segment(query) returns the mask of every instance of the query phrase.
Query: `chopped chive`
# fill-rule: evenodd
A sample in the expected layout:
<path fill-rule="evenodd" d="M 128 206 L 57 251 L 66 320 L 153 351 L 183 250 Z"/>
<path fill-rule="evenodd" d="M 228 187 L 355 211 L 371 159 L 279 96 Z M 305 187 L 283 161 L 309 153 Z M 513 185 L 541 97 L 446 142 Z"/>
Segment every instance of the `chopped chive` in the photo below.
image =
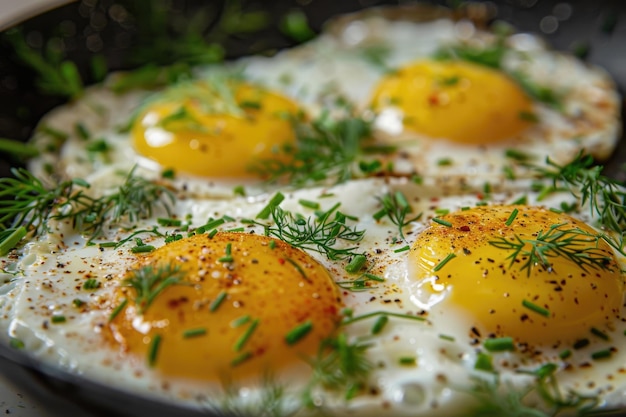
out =
<path fill-rule="evenodd" d="M 285 258 L 285 260 L 291 264 L 300 274 L 304 279 L 308 281 L 309 279 L 306 274 L 304 270 L 302 268 L 297 262 L 290 258 Z"/>
<path fill-rule="evenodd" d="M 218 294 L 218 295 L 215 300 L 212 301 L 209 307 L 210 312 L 215 312 L 219 307 L 225 299 L 227 296 L 227 291 L 223 291 Z"/>
<path fill-rule="evenodd" d="M 87 140 L 89 139 L 91 135 L 89 131 L 84 124 L 83 124 L 79 122 L 75 124 L 75 131 L 78 136 L 83 140 Z"/>
<path fill-rule="evenodd" d="M 591 354 L 591 358 L 595 360 L 603 359 L 608 358 L 610 357 L 612 353 L 610 349 L 604 349 L 606 350 L 602 350 L 594 352 Z"/>
<path fill-rule="evenodd" d="M 170 168 L 170 169 L 163 170 L 161 174 L 162 178 L 169 179 L 174 179 L 176 175 L 176 174 L 175 170 Z"/>
<path fill-rule="evenodd" d="M 12 250 L 22 238 L 26 236 L 27 232 L 26 227 L 20 226 L 22 227 L 17 228 L 10 232 L 9 231 L 10 229 L 6 230 L 7 236 L 2 238 L 0 245 L 0 256 L 5 256 L 8 252 Z"/>
<path fill-rule="evenodd" d="M 518 113 L 521 120 L 528 121 L 534 123 L 540 122 L 539 121 L 539 117 L 534 113 L 526 111 L 522 111 Z"/>
<path fill-rule="evenodd" d="M 504 224 L 507 226 L 511 226 L 511 225 L 517 216 L 519 212 L 519 211 L 516 207 L 511 213 L 511 214 Z"/>
<path fill-rule="evenodd" d="M 250 324 L 246 330 L 240 337 L 236 342 L 234 346 L 234 350 L 237 352 L 241 351 L 246 343 L 250 338 L 257 327 L 259 323 L 259 319 L 254 319 Z"/>
<path fill-rule="evenodd" d="M 38 149 L 33 145 L 15 140 L 7 139 L 0 138 L 0 153 L 5 153 L 17 157 L 29 158 L 38 156 L 40 153 Z"/>
<path fill-rule="evenodd" d="M 225 256 L 218 259 L 218 262 L 233 262 L 232 251 L 232 245 L 229 241 L 229 243 L 227 243 L 225 250 Z"/>
<path fill-rule="evenodd" d="M 313 328 L 313 324 L 309 319 L 307 321 L 298 325 L 287 333 L 285 336 L 285 340 L 288 345 L 292 345 L 296 343 L 306 336 Z"/>
<path fill-rule="evenodd" d="M 280 25 L 281 31 L 298 42 L 304 42 L 314 37 L 315 33 L 309 26 L 307 15 L 302 11 L 298 9 L 294 9 L 284 16 Z"/>
<path fill-rule="evenodd" d="M 274 250 L 276 246 L 276 242 L 275 240 L 271 240 L 269 243 L 269 248 L 273 250 L 273 248 Z"/>
<path fill-rule="evenodd" d="M 439 337 L 440 339 L 452 342 L 456 341 L 455 340 L 455 338 L 453 336 L 442 334 L 440 334 Z"/>
<path fill-rule="evenodd" d="M 452 227 L 452 223 L 449 222 L 445 220 L 436 217 L 432 219 L 432 221 L 441 225 L 448 227 Z"/>
<path fill-rule="evenodd" d="M 102 242 L 104 243 L 99 243 L 99 247 L 103 248 L 116 247 L 118 246 L 118 242 Z"/>
<path fill-rule="evenodd" d="M 184 331 L 183 334 L 183 338 L 192 338 L 202 336 L 206 334 L 207 332 L 206 328 L 197 328 L 193 329 L 189 329 Z"/>
<path fill-rule="evenodd" d="M 66 322 L 66 317 L 62 315 L 53 315 L 51 319 L 51 322 L 54 323 L 59 324 L 57 323 L 62 323 Z"/>
<path fill-rule="evenodd" d="M 204 231 L 212 230 L 225 223 L 225 219 L 224 218 L 220 218 L 208 222 L 208 223 L 202 226 L 204 229 Z"/>
<path fill-rule="evenodd" d="M 132 248 L 131 247 L 131 252 L 134 253 L 148 253 L 154 251 L 156 248 L 154 246 L 150 245 L 139 245 L 141 246 L 136 246 Z"/>
<path fill-rule="evenodd" d="M 543 307 L 537 305 L 527 300 L 523 300 L 522 303 L 523 306 L 533 311 L 534 312 L 539 314 L 545 317 L 550 317 L 550 311 L 547 309 Z"/>
<path fill-rule="evenodd" d="M 398 249 L 394 250 L 394 253 L 399 253 L 403 252 L 408 251 L 410 250 L 410 246 L 408 245 L 405 246 Z"/>
<path fill-rule="evenodd" d="M 227 215 L 223 215 L 222 218 L 227 222 L 234 222 L 236 219 L 232 217 Z"/>
<path fill-rule="evenodd" d="M 243 316 L 233 320 L 230 324 L 231 327 L 236 328 L 241 326 L 247 323 L 251 320 L 251 317 L 249 315 L 245 315 Z"/>
<path fill-rule="evenodd" d="M 436 209 L 435 212 L 438 216 L 441 216 L 449 214 L 450 210 L 448 209 Z"/>
<path fill-rule="evenodd" d="M 375 335 L 375 334 L 379 334 L 384 328 L 388 321 L 388 316 L 384 315 L 381 315 L 376 321 L 373 326 L 371 330 L 371 333 Z"/>
<path fill-rule="evenodd" d="M 171 227 L 178 227 L 182 225 L 182 221 L 180 219 L 162 218 L 157 218 L 157 223 L 162 226 Z"/>
<path fill-rule="evenodd" d="M 352 324 L 355 322 L 371 318 L 373 317 L 386 315 L 387 316 L 400 318 L 418 321 L 425 321 L 425 318 L 418 316 L 396 313 L 385 311 L 376 311 L 359 316 L 353 317 L 347 318 L 349 319 L 343 321 L 341 325 L 347 325 Z"/>
<path fill-rule="evenodd" d="M 111 313 L 109 317 L 109 322 L 114 320 L 117 315 L 126 307 L 127 303 L 127 299 L 123 299 L 118 306 L 116 306 L 114 310 Z"/>
<path fill-rule="evenodd" d="M 482 353 L 478 353 L 475 364 L 474 365 L 474 369 L 490 372 L 494 370 L 492 362 L 492 358 L 490 355 L 480 352 Z"/>
<path fill-rule="evenodd" d="M 511 203 L 513 205 L 526 205 L 528 201 L 528 199 L 527 195 L 523 195 Z"/>
<path fill-rule="evenodd" d="M 148 364 L 151 368 L 155 365 L 158 354 L 159 347 L 161 342 L 161 337 L 159 334 L 155 334 L 151 342 L 148 353 Z"/>
<path fill-rule="evenodd" d="M 316 202 L 308 200 L 302 199 L 298 200 L 299 204 L 306 208 L 315 209 L 315 210 L 320 208 L 320 204 Z"/>
<path fill-rule="evenodd" d="M 232 233 L 240 232 L 244 232 L 245 230 L 245 228 L 243 227 L 236 227 L 238 228 L 227 229 L 226 232 L 234 232 Z"/>
<path fill-rule="evenodd" d="M 399 359 L 399 364 L 407 366 L 416 364 L 416 358 L 414 357 L 402 357 L 400 358 Z"/>
<path fill-rule="evenodd" d="M 239 107 L 243 108 L 254 109 L 261 109 L 262 107 L 260 102 L 256 101 L 241 101 L 243 102 L 239 103 Z"/>
<path fill-rule="evenodd" d="M 505 156 L 508 158 L 521 162 L 527 161 L 533 158 L 528 154 L 518 150 L 514 149 L 507 149 L 505 152 Z"/>
<path fill-rule="evenodd" d="M 512 337 L 502 337 L 498 338 L 494 338 L 488 339 L 484 341 L 483 345 L 485 349 L 491 352 L 512 351 L 515 349 Z"/>
<path fill-rule="evenodd" d="M 233 194 L 236 196 L 246 197 L 246 192 L 244 186 L 240 185 L 239 186 L 235 186 L 233 189 Z"/>
<path fill-rule="evenodd" d="M 385 280 L 385 279 L 376 275 L 368 273 L 364 273 L 363 276 L 364 277 L 369 280 L 372 280 L 380 282 L 384 282 Z"/>
<path fill-rule="evenodd" d="M 77 298 L 72 300 L 72 303 L 74 307 L 78 308 L 82 307 L 85 303 L 85 302 Z"/>
<path fill-rule="evenodd" d="M 11 337 L 9 343 L 10 347 L 16 349 L 23 349 L 25 346 L 24 342 L 22 340 L 15 338 Z"/>
<path fill-rule="evenodd" d="M 231 366 L 234 367 L 239 365 L 243 363 L 249 359 L 253 356 L 251 352 L 244 352 L 231 361 Z"/>
<path fill-rule="evenodd" d="M 594 327 L 591 328 L 591 333 L 596 336 L 606 341 L 609 340 L 609 336 L 605 333 L 598 329 Z"/>
<path fill-rule="evenodd" d="M 453 162 L 451 158 L 442 158 L 437 161 L 437 165 L 440 166 L 448 166 L 452 165 L 452 161 Z"/>
<path fill-rule="evenodd" d="M 214 229 L 208 234 L 209 238 L 213 238 L 218 232 L 218 230 L 216 229 Z"/>
<path fill-rule="evenodd" d="M 349 273 L 356 273 L 360 271 L 366 263 L 366 259 L 365 255 L 359 254 L 353 257 L 353 258 L 345 268 L 345 270 Z"/>
<path fill-rule="evenodd" d="M 438 264 L 434 267 L 433 272 L 436 272 L 443 268 L 449 261 L 456 257 L 457 256 L 453 253 L 450 253 Z"/>
<path fill-rule="evenodd" d="M 567 349 L 566 349 L 559 353 L 559 358 L 563 360 L 564 360 L 570 357 L 572 353 L 571 350 Z"/>
<path fill-rule="evenodd" d="M 549 208 L 550 211 L 556 213 L 556 214 L 560 214 L 564 211 L 556 208 Z"/>
<path fill-rule="evenodd" d="M 387 209 L 385 208 L 383 208 L 377 212 L 373 214 L 373 218 L 377 221 L 381 220 L 381 219 L 387 215 Z"/>
<path fill-rule="evenodd" d="M 100 287 L 100 283 L 98 280 L 91 278 L 85 281 L 82 288 L 87 290 L 91 290 L 96 289 Z"/>
<path fill-rule="evenodd" d="M 585 347 L 590 343 L 588 339 L 584 338 L 579 340 L 574 343 L 573 348 L 579 350 L 577 349 L 581 349 Z"/>
<path fill-rule="evenodd" d="M 506 179 L 510 180 L 514 180 L 516 179 L 516 175 L 515 172 L 512 167 L 508 166 L 504 166 L 502 169 L 503 173 L 504 174 Z"/>
<path fill-rule="evenodd" d="M 268 219 L 270 215 L 275 208 L 281 204 L 285 197 L 282 193 L 278 192 L 272 198 L 264 208 L 257 214 L 256 218 L 261 219 Z"/>

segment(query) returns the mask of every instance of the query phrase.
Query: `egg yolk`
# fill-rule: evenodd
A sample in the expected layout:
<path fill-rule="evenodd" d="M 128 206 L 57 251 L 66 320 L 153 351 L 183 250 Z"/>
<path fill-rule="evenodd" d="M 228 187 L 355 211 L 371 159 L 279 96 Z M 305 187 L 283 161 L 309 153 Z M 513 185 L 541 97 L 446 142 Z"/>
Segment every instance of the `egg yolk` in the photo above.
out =
<path fill-rule="evenodd" d="M 382 79 L 375 90 L 372 101 L 372 107 L 379 112 L 386 110 L 396 111 L 400 114 L 405 128 L 433 138 L 442 138 L 465 144 L 487 144 L 514 137 L 526 129 L 530 123 L 526 115 L 532 114 L 532 102 L 520 87 L 503 73 L 483 66 L 461 61 L 440 62 L 436 61 L 421 61 L 414 64 L 404 67 Z"/>
<path fill-rule="evenodd" d="M 478 207 L 441 216 L 442 224 L 434 222 L 418 238 L 411 250 L 410 256 L 416 271 L 416 278 L 430 283 L 424 288 L 432 293 L 447 294 L 440 306 L 452 305 L 462 309 L 472 317 L 474 327 L 481 330 L 481 335 L 511 336 L 520 343 L 556 346 L 560 343 L 573 343 L 588 336 L 592 328 L 600 329 L 618 317 L 623 297 L 623 277 L 612 250 L 606 242 L 596 238 L 597 234 L 592 228 L 566 214 L 560 214 L 540 208 L 521 206 L 495 206 L 491 207 Z M 532 255 L 533 247 L 538 248 L 544 256 L 544 260 Z M 581 265 L 587 259 L 592 262 Z"/>
<path fill-rule="evenodd" d="M 200 176 L 240 178 L 251 177 L 250 166 L 263 160 L 287 161 L 285 147 L 294 145 L 296 137 L 289 117 L 298 113 L 298 106 L 288 98 L 247 83 L 231 81 L 201 81 L 174 87 L 163 93 L 161 97 L 152 101 L 136 120 L 132 127 L 133 146 L 138 153 L 157 162 L 165 168 Z"/>
<path fill-rule="evenodd" d="M 128 275 L 119 290 L 117 304 L 126 307 L 110 321 L 109 328 L 113 343 L 121 344 L 123 350 L 135 354 L 165 375 L 208 381 L 232 380 L 268 374 L 275 375 L 316 354 L 322 340 L 332 335 L 338 323 L 340 304 L 336 286 L 326 270 L 306 253 L 278 240 L 263 236 L 240 233 L 219 233 L 212 237 L 205 233 L 170 243 L 146 256 Z M 151 302 L 128 283 L 130 278 L 136 282 L 140 278 L 154 296 Z M 180 280 L 157 290 L 172 277 Z M 161 278 L 150 281 L 155 275 Z"/>

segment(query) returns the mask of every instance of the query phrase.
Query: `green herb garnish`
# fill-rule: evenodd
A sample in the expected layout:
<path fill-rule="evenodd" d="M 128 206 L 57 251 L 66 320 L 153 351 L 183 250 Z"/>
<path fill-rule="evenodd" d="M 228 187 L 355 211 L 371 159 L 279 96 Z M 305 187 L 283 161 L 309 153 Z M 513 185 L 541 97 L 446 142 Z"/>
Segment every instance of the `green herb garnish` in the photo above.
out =
<path fill-rule="evenodd" d="M 128 278 L 124 280 L 123 284 L 134 289 L 136 294 L 135 299 L 135 303 L 138 307 L 138 311 L 140 314 L 146 311 L 159 294 L 168 287 L 174 285 L 180 285 L 183 277 L 183 273 L 178 266 L 167 265 L 156 267 L 151 265 L 147 265 L 137 270 L 131 271 Z"/>

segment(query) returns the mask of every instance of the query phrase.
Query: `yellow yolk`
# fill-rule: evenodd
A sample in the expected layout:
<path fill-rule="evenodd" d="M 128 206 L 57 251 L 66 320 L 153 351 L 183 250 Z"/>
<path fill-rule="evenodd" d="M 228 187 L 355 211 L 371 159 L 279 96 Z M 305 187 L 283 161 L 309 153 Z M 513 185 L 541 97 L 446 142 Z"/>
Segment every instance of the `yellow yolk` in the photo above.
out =
<path fill-rule="evenodd" d="M 145 257 L 134 271 L 148 267 L 153 271 L 170 266 L 180 268 L 181 283 L 168 286 L 156 296 L 151 304 L 136 303 L 138 292 L 133 288 L 121 286 L 118 301 L 129 300 L 124 310 L 115 316 L 109 326 L 114 340 L 126 350 L 147 361 L 165 375 L 211 381 L 228 380 L 268 374 L 277 375 L 279 370 L 303 363 L 303 359 L 316 354 L 322 340 L 332 335 L 336 327 L 340 305 L 336 286 L 327 271 L 307 254 L 281 241 L 262 236 L 240 233 L 218 233 L 212 238 L 204 234 L 170 243 Z M 155 352 L 155 339 L 159 342 Z"/>
<path fill-rule="evenodd" d="M 442 138 L 465 144 L 486 144 L 512 138 L 519 134 L 529 126 L 528 115 L 532 114 L 532 102 L 520 87 L 503 73 L 483 66 L 460 61 L 443 62 L 429 61 L 422 61 L 400 69 L 384 78 L 376 87 L 372 102 L 373 108 L 379 112 L 389 108 L 401 112 L 405 128 L 433 138 Z"/>
<path fill-rule="evenodd" d="M 540 208 L 521 206 L 496 206 L 492 207 L 479 207 L 442 216 L 444 225 L 435 222 L 419 236 L 410 253 L 410 257 L 416 269 L 415 279 L 429 281 L 428 291 L 448 293 L 443 303 L 463 309 L 472 318 L 474 326 L 481 330 L 481 335 L 509 336 L 521 343 L 539 344 L 555 346 L 561 343 L 572 343 L 589 335 L 592 327 L 600 329 L 617 317 L 622 305 L 623 291 L 623 277 L 611 248 L 604 241 L 593 238 L 598 234 L 592 228 L 566 214 L 560 214 Z M 552 249 L 546 249 L 544 253 L 548 264 L 540 262 L 528 264 L 532 241 L 559 243 L 566 239 L 575 239 L 560 247 L 574 254 L 583 254 L 595 261 L 594 265 L 582 266 Z M 512 245 L 521 243 L 521 251 L 516 257 Z M 546 248 L 545 244 L 536 243 L 537 247 Z M 518 215 L 511 215 L 515 209 Z"/>
<path fill-rule="evenodd" d="M 157 162 L 164 168 L 186 173 L 210 177 L 251 177 L 250 166 L 262 160 L 286 161 L 284 148 L 295 144 L 295 134 L 288 116 L 298 113 L 298 106 L 290 99 L 249 84 L 231 81 L 223 82 L 218 88 L 207 81 L 174 87 L 174 91 L 166 91 L 161 99 L 156 100 L 143 111 L 132 126 L 133 145 L 138 153 Z"/>

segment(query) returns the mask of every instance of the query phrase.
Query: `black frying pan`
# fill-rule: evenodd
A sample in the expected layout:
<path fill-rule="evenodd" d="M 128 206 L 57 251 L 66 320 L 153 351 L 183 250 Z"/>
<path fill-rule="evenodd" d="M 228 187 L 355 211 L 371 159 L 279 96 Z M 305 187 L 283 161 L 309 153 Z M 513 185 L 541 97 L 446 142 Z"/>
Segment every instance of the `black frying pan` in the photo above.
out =
<path fill-rule="evenodd" d="M 583 54 L 588 61 L 606 68 L 616 80 L 622 93 L 626 92 L 626 3 L 619 0 L 574 1 L 568 2 L 552 0 L 509 0 L 503 1 L 482 2 L 492 18 L 500 19 L 511 23 L 521 31 L 539 33 L 557 49 L 573 51 Z M 34 46 L 47 37 L 61 35 L 67 47 L 66 54 L 77 66 L 87 83 L 95 81 L 90 64 L 95 55 L 103 56 L 110 71 L 138 67 L 145 58 L 137 52 L 156 39 L 151 31 L 150 15 L 137 10 L 134 19 L 124 21 L 108 12 L 114 3 L 128 3 L 123 0 L 83 0 L 50 11 L 24 22 L 21 26 Z M 70 401 L 90 416 L 185 416 L 210 415 L 177 408 L 167 404 L 129 394 L 62 371 L 37 361 L 22 352 L 0 345 L 0 372 L 51 407 L 64 407 L 58 410 L 46 410 L 46 414 L 65 415 L 78 409 L 69 407 L 65 401 Z M 42 94 L 34 85 L 35 73 L 17 60 L 12 47 L 4 38 L 0 38 L 0 137 L 27 140 L 40 117 L 55 106 L 64 103 L 64 98 Z M 305 12 L 314 31 L 320 31 L 325 21 L 338 14 L 386 4 L 408 3 L 404 1 L 350 0 L 268 1 L 239 1 L 244 10 L 264 10 L 269 12 L 272 21 L 269 27 L 253 34 L 240 34 L 223 40 L 229 58 L 264 51 L 270 51 L 287 47 L 297 43 L 278 29 L 279 21 L 286 12 L 295 7 Z M 175 27 L 183 27 L 203 7 L 215 20 L 208 19 L 203 23 L 209 32 L 217 22 L 217 18 L 227 5 L 225 1 L 198 0 L 142 1 L 145 7 L 159 3 L 171 4 L 167 14 L 171 26 L 166 36 L 175 41 L 180 34 Z M 606 164 L 606 172 L 621 180 L 626 179 L 626 145 L 623 139 L 614 155 Z M 3 158 L 0 162 L 0 175 L 7 176 L 9 167 L 22 161 Z M 150 57 L 161 64 L 171 64 L 171 54 Z M 440 5 L 456 4 L 460 2 L 442 0 L 425 2 Z"/>

